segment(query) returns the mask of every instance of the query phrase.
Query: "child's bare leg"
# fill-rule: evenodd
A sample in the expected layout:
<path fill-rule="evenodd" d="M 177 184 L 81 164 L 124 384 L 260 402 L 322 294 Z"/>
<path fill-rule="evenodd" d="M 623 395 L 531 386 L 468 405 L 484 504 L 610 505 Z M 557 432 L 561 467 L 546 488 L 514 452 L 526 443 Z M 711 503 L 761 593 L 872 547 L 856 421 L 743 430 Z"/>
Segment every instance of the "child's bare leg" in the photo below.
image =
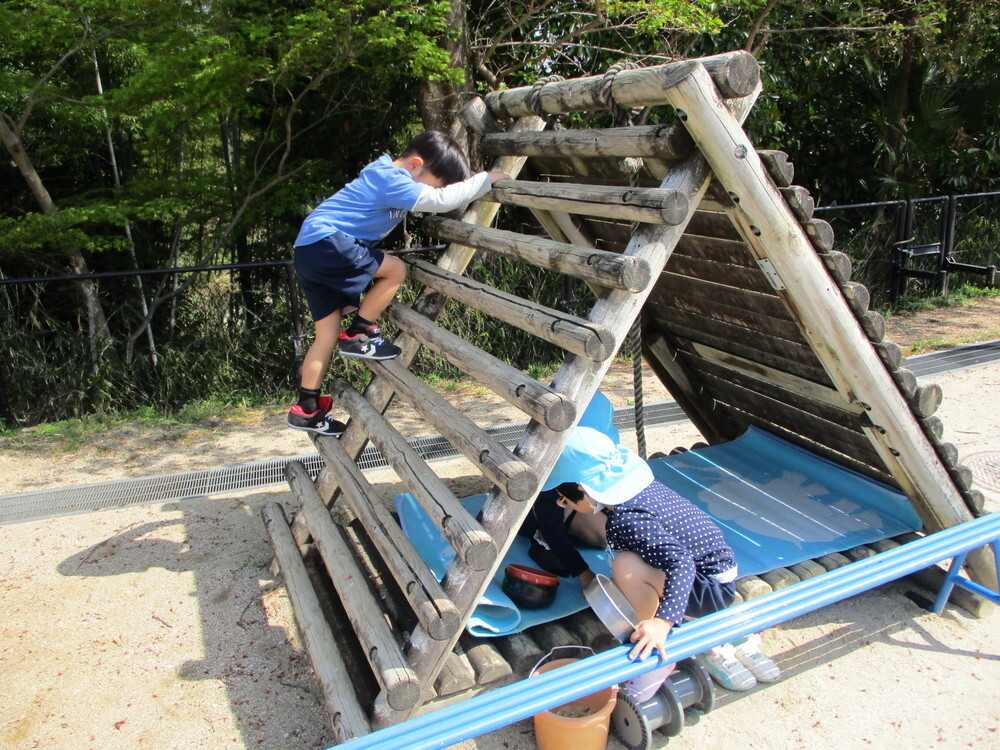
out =
<path fill-rule="evenodd" d="M 649 565 L 638 554 L 628 551 L 616 552 L 612 565 L 613 580 L 634 608 L 640 620 L 645 620 L 653 617 L 658 609 L 665 581 L 664 572 Z"/>
<path fill-rule="evenodd" d="M 302 388 L 309 389 L 319 389 L 323 383 L 332 355 L 337 343 L 341 328 L 341 315 L 339 310 L 315 322 L 315 337 L 302 362 L 300 383 Z"/>
<path fill-rule="evenodd" d="M 358 312 L 359 316 L 369 321 L 376 321 L 393 299 L 399 287 L 405 279 L 406 273 L 406 265 L 397 256 L 385 255 L 376 275 L 374 282 L 364 296 L 362 303 Z"/>

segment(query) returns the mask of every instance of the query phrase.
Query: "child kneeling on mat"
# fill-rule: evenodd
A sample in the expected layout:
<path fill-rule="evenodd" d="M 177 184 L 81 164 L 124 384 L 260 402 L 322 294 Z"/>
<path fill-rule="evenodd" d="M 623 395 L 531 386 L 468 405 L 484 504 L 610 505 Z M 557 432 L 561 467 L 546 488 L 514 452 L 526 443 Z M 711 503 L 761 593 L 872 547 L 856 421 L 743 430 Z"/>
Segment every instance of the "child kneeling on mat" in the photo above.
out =
<path fill-rule="evenodd" d="M 643 660 L 655 650 L 666 659 L 665 642 L 671 628 L 689 618 L 696 618 L 728 607 L 735 599 L 736 563 L 734 553 L 709 515 L 654 478 L 646 461 L 593 428 L 579 427 L 575 429 L 543 488 L 560 491 L 559 504 L 583 514 L 607 513 L 606 535 L 612 560 L 612 579 L 635 609 L 640 620 L 630 638 L 634 645 L 629 658 Z M 759 635 L 735 644 L 722 645 L 698 657 L 717 681 L 728 689 L 746 690 L 758 682 L 774 681 L 781 675 L 775 663 L 758 651 Z M 645 681 L 642 694 L 632 696 L 645 701 L 662 682 L 662 678 L 651 686 Z M 565 483 L 576 484 L 575 493 Z"/>

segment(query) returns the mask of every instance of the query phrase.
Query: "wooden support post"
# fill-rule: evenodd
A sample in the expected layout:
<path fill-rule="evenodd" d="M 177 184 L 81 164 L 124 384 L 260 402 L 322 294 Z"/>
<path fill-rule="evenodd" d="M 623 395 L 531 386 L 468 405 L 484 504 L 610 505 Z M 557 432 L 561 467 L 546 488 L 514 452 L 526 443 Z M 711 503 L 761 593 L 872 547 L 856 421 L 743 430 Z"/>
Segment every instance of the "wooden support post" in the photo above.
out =
<path fill-rule="evenodd" d="M 459 337 L 405 306 L 394 303 L 388 308 L 388 317 L 396 326 L 422 341 L 425 346 L 456 367 L 467 373 L 528 415 L 555 431 L 566 430 L 576 419 L 576 407 L 571 400 Z"/>
<path fill-rule="evenodd" d="M 566 350 L 595 361 L 609 360 L 617 350 L 618 343 L 612 331 L 606 327 L 575 316 L 534 303 L 450 272 L 423 261 L 410 261 L 411 278 L 441 293 L 487 313 L 511 325 L 519 327 Z"/>
<path fill-rule="evenodd" d="M 405 710 L 415 706 L 420 697 L 420 689 L 415 674 L 403 656 L 401 644 L 395 638 L 386 621 L 383 613 L 366 582 L 366 577 L 355 560 L 348 545 L 319 496 L 304 468 L 299 465 L 300 471 L 290 470 L 290 483 L 294 494 L 301 504 L 301 513 L 314 539 L 321 558 L 374 673 L 387 698 L 388 704 L 399 710 Z"/>
<path fill-rule="evenodd" d="M 364 398 L 347 381 L 335 380 L 331 387 L 338 402 L 357 420 L 366 425 L 372 440 L 428 515 L 455 549 L 458 556 L 474 570 L 489 569 L 496 557 L 496 545 L 492 538 L 466 510 L 459 500 L 401 435 L 395 432 Z"/>
<path fill-rule="evenodd" d="M 894 479 L 901 485 L 930 531 L 943 529 L 973 518 L 965 502 L 862 329 L 837 286 L 832 283 L 809 240 L 808 224 L 805 232 L 770 178 L 740 125 L 719 96 L 706 70 L 695 62 L 682 64 L 666 86 L 666 96 L 682 119 L 717 178 L 738 203 L 729 216 L 758 259 L 768 259 L 785 289 L 779 291 L 839 391 L 863 404 L 872 425 L 865 432 Z M 998 583 L 990 549 L 971 554 L 969 566 L 976 581 L 995 589 Z"/>
<path fill-rule="evenodd" d="M 280 505 L 270 501 L 262 507 L 261 512 L 265 527 L 270 537 L 300 631 L 310 656 L 314 671 L 321 686 L 334 731 L 339 742 L 344 742 L 370 733 L 371 727 L 354 691 L 352 677 L 345 666 L 324 616 L 305 567 Z"/>
<path fill-rule="evenodd" d="M 458 612 L 426 564 L 387 509 L 382 504 L 371 502 L 375 492 L 356 464 L 350 459 L 336 440 L 324 440 L 317 443 L 325 462 L 340 474 L 343 496 L 381 554 L 382 558 L 421 624 L 434 639 L 439 640 L 449 638 L 458 631 L 461 625 Z M 285 471 L 293 487 L 310 480 L 303 466 L 297 462 L 291 462 Z"/>

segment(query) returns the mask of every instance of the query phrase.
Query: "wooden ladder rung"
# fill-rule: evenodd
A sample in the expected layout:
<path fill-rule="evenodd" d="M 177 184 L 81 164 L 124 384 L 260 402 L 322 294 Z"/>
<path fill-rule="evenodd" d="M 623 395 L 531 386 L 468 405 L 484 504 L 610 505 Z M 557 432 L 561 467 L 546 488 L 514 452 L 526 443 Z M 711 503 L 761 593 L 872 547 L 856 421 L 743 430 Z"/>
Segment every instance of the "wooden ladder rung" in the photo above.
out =
<path fill-rule="evenodd" d="M 603 362 L 615 355 L 618 343 L 613 332 L 607 327 L 518 297 L 423 261 L 408 261 L 412 279 L 439 292 L 573 353 L 595 362 Z"/>
<path fill-rule="evenodd" d="M 650 266 L 644 259 L 617 253 L 489 227 L 485 227 L 432 215 L 423 221 L 422 227 L 427 233 L 446 242 L 462 244 L 506 256 L 519 261 L 567 275 L 601 286 L 637 292 L 647 288 L 651 278 Z"/>
<path fill-rule="evenodd" d="M 421 625 L 434 640 L 445 640 L 455 634 L 461 626 L 460 616 L 454 604 L 447 596 L 432 572 L 384 505 L 373 500 L 374 490 L 356 465 L 336 440 L 328 439 L 317 443 L 327 464 L 340 474 L 342 495 L 374 544 Z M 305 468 L 299 462 L 293 462 L 285 469 L 294 493 L 298 494 L 297 487 L 308 483 L 313 495 L 318 496 Z"/>
<path fill-rule="evenodd" d="M 366 365 L 381 377 L 386 378 L 398 395 L 407 401 L 450 443 L 476 466 L 506 495 L 516 501 L 532 500 L 537 492 L 539 479 L 533 468 L 518 458 L 502 444 L 398 362 L 393 360 L 379 361 L 364 360 Z"/>
<path fill-rule="evenodd" d="M 433 322 L 428 318 L 405 306 L 394 302 L 388 308 L 388 317 L 391 322 L 441 357 L 488 387 L 527 415 L 554 431 L 564 431 L 576 420 L 576 408 L 571 399 L 557 392 Z"/>
<path fill-rule="evenodd" d="M 493 539 L 464 507 L 459 500 L 401 435 L 392 428 L 380 413 L 346 381 L 336 379 L 331 386 L 338 401 L 366 431 L 368 435 L 424 510 L 454 548 L 459 558 L 473 570 L 488 570 L 496 560 L 497 546 Z M 321 439 L 316 442 L 322 453 L 328 440 Z"/>
<path fill-rule="evenodd" d="M 319 496 L 306 472 L 295 472 L 290 483 L 294 494 L 301 504 L 301 513 L 319 551 L 320 556 L 376 678 L 383 691 L 390 706 L 398 710 L 407 710 L 420 701 L 420 688 L 415 672 L 407 662 L 400 645 L 389 626 L 380 607 L 367 582 L 367 577 L 358 565 L 340 528 L 333 521 L 327 508 Z"/>
<path fill-rule="evenodd" d="M 262 507 L 261 514 L 285 582 L 291 604 L 316 675 L 323 691 L 325 703 L 331 718 L 331 724 L 341 743 L 371 733 L 371 726 L 354 690 L 354 681 L 340 654 L 315 592 L 297 546 L 280 505 L 270 501 Z"/>
<path fill-rule="evenodd" d="M 659 188 L 645 188 L 565 183 L 543 183 L 514 180 L 503 180 L 494 184 L 493 189 L 482 198 L 504 204 L 538 209 L 656 224 L 679 225 L 686 219 L 688 212 L 688 197 L 682 191 Z"/>
<path fill-rule="evenodd" d="M 694 142 L 681 124 L 653 125 L 597 129 L 566 129 L 516 133 L 500 132 L 484 134 L 479 140 L 480 152 L 488 156 L 509 156 L 591 158 L 626 157 L 657 157 L 665 159 L 674 159 L 688 155 L 694 149 Z"/>

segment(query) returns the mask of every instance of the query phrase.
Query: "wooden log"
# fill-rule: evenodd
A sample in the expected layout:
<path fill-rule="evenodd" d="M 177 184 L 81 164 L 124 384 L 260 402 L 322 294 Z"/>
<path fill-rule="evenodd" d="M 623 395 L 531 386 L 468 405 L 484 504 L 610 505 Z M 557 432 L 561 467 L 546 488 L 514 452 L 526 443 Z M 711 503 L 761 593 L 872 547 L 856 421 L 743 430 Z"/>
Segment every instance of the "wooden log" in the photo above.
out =
<path fill-rule="evenodd" d="M 459 500 L 433 472 L 405 439 L 392 429 L 372 405 L 347 382 L 337 379 L 332 382 L 332 390 L 339 404 L 365 426 L 371 439 L 431 519 L 455 549 L 458 556 L 475 570 L 485 570 L 491 567 L 496 558 L 497 550 L 494 540 L 466 510 Z"/>
<path fill-rule="evenodd" d="M 779 567 L 767 572 L 762 573 L 759 577 L 774 590 L 778 590 L 800 582 L 800 578 L 788 569 Z"/>
<path fill-rule="evenodd" d="M 336 440 L 316 442 L 326 464 L 336 470 L 341 479 L 342 496 L 379 551 L 381 557 L 422 626 L 436 640 L 448 639 L 462 626 L 456 607 L 446 595 L 432 572 L 384 505 L 370 500 L 376 493 L 359 468 L 350 458 Z M 290 482 L 296 477 L 300 484 L 309 477 L 299 462 L 292 462 L 285 469 Z"/>
<path fill-rule="evenodd" d="M 800 222 L 805 223 L 812 219 L 815 208 L 815 202 L 807 189 L 800 186 L 780 187 L 780 192 L 784 197 L 791 211 Z"/>
<path fill-rule="evenodd" d="M 420 699 L 420 688 L 414 672 L 403 655 L 401 646 L 394 637 L 378 604 L 366 582 L 367 578 L 356 562 L 342 533 L 333 521 L 307 473 L 299 464 L 299 471 L 290 469 L 289 479 L 293 492 L 301 504 L 301 512 L 348 617 L 390 706 L 398 710 L 405 710 L 415 705 Z"/>
<path fill-rule="evenodd" d="M 850 258 L 847 254 L 839 251 L 828 251 L 828 252 L 817 253 L 821 259 L 833 278 L 838 284 L 843 285 L 851 280 L 853 270 Z"/>
<path fill-rule="evenodd" d="M 826 572 L 826 568 L 814 560 L 805 560 L 787 567 L 787 569 L 802 580 L 814 577 Z"/>
<path fill-rule="evenodd" d="M 487 133 L 479 140 L 479 147 L 486 156 L 507 156 L 550 157 L 554 155 L 578 158 L 653 157 L 670 160 L 688 155 L 694 148 L 693 142 L 685 129 L 677 125 L 649 125 L 599 129 L 572 129 L 550 130 L 532 133 Z"/>
<path fill-rule="evenodd" d="M 549 653 L 555 648 L 562 646 L 580 645 L 576 636 L 558 621 L 552 621 L 527 629 L 532 638 L 542 649 L 545 653 Z"/>
<path fill-rule="evenodd" d="M 828 253 L 832 251 L 834 247 L 834 240 L 835 234 L 831 225 L 824 220 L 818 219 L 813 219 L 803 224 L 803 227 L 815 250 L 819 253 Z"/>
<path fill-rule="evenodd" d="M 742 236 L 733 225 L 727 214 L 723 213 L 698 211 L 692 215 L 685 228 L 685 233 L 731 240 L 739 242 L 743 241 Z"/>
<path fill-rule="evenodd" d="M 465 655 L 452 652 L 448 656 L 434 683 L 434 688 L 439 696 L 447 696 L 468 690 L 476 684 L 476 678 L 474 670 Z"/>
<path fill-rule="evenodd" d="M 680 257 L 689 256 L 706 260 L 740 266 L 745 268 L 760 269 L 757 261 L 750 252 L 745 243 L 733 240 L 689 234 L 684 234 L 680 239 L 666 267 L 670 270 Z"/>
<path fill-rule="evenodd" d="M 947 442 L 939 442 L 935 444 L 938 454 L 947 465 L 953 465 L 957 463 L 959 454 L 958 448 L 953 443 Z"/>
<path fill-rule="evenodd" d="M 780 297 L 771 292 L 765 294 L 743 290 L 726 285 L 664 271 L 658 277 L 653 295 L 659 295 L 661 289 L 675 294 L 680 297 L 687 297 L 704 300 L 710 306 L 712 301 L 728 305 L 732 307 L 750 310 L 779 319 L 789 319 L 787 308 Z"/>
<path fill-rule="evenodd" d="M 891 376 L 899 389 L 900 393 L 909 401 L 917 392 L 918 384 L 916 374 L 907 368 L 903 367 L 891 372 Z"/>
<path fill-rule="evenodd" d="M 931 415 L 931 417 L 921 418 L 920 421 L 925 433 L 933 440 L 938 441 L 942 438 L 944 431 L 944 425 L 940 418 Z"/>
<path fill-rule="evenodd" d="M 497 639 L 497 646 L 504 658 L 511 666 L 516 675 L 526 675 L 542 658 L 546 652 L 525 632 L 521 632 L 502 637 Z"/>
<path fill-rule="evenodd" d="M 395 302 L 388 308 L 388 319 L 401 329 L 420 340 L 439 356 L 485 385 L 530 417 L 544 424 L 553 431 L 562 431 L 571 426 L 576 418 L 576 407 L 571 400 L 450 332 L 409 308 Z"/>
<path fill-rule="evenodd" d="M 860 316 L 867 312 L 870 304 L 870 293 L 866 286 L 858 282 L 848 282 L 841 286 L 841 290 L 856 316 Z"/>
<path fill-rule="evenodd" d="M 844 551 L 843 555 L 853 562 L 871 557 L 878 553 L 868 545 L 860 545 Z"/>
<path fill-rule="evenodd" d="M 875 345 L 881 359 L 888 369 L 892 372 L 899 370 L 902 364 L 903 359 L 900 347 L 892 341 L 884 340 Z"/>
<path fill-rule="evenodd" d="M 788 154 L 784 152 L 775 150 L 758 150 L 758 154 L 768 173 L 778 188 L 791 186 L 794 177 L 794 165 L 789 160 Z"/>
<path fill-rule="evenodd" d="M 608 109 L 608 102 L 605 96 L 605 76 L 599 75 L 569 80 L 546 83 L 537 90 L 530 86 L 488 93 L 485 99 L 488 109 L 495 117 L 508 118 L 539 114 L 532 104 L 536 101 L 542 113 L 559 114 L 577 111 L 599 111 Z M 616 74 L 611 82 L 610 91 L 613 101 L 622 108 L 644 107 L 664 103 L 664 84 L 676 67 L 685 63 L 679 62 L 632 70 L 624 70 Z M 759 84 L 759 65 L 749 52 L 738 51 L 699 59 L 709 71 L 720 93 L 727 98 L 743 97 L 752 93 Z"/>
<path fill-rule="evenodd" d="M 518 501 L 533 499 L 538 491 L 539 478 L 532 467 L 520 460 L 499 441 L 474 423 L 464 414 L 403 366 L 394 360 L 377 361 L 363 360 L 369 368 L 392 385 L 397 394 L 410 403 L 450 443 L 509 497 Z"/>
<path fill-rule="evenodd" d="M 601 286 L 636 292 L 646 288 L 650 282 L 651 274 L 648 263 L 639 258 L 593 249 L 591 240 L 583 246 L 528 236 L 519 233 L 474 225 L 435 216 L 424 220 L 422 226 L 428 234 L 448 242 L 460 243 L 506 256 L 539 267 L 565 274 Z"/>
<path fill-rule="evenodd" d="M 983 492 L 977 489 L 970 489 L 967 493 L 967 500 L 970 508 L 977 516 L 982 514 L 985 503 L 985 496 Z"/>
<path fill-rule="evenodd" d="M 875 311 L 869 310 L 858 318 L 860 324 L 869 341 L 876 344 L 881 342 L 884 338 L 886 331 L 886 324 L 882 315 Z"/>
<path fill-rule="evenodd" d="M 597 653 L 604 651 L 619 645 L 619 642 L 611 633 L 591 609 L 585 609 L 567 620 L 570 631 L 577 637 L 581 644 L 588 646 Z"/>
<path fill-rule="evenodd" d="M 640 188 L 560 183 L 541 183 L 525 181 L 501 180 L 482 199 L 509 205 L 586 215 L 591 215 L 649 223 L 678 225 L 686 214 L 687 197 L 679 192 L 654 188 Z"/>
<path fill-rule="evenodd" d="M 613 357 L 619 345 L 612 331 L 603 326 L 505 293 L 422 261 L 411 261 L 410 266 L 412 279 L 465 304 L 480 310 L 566 350 L 595 361 L 604 361 Z"/>
<path fill-rule="evenodd" d="M 742 577 L 736 580 L 736 585 L 737 593 L 741 596 L 744 601 L 773 592 L 773 587 L 758 576 L 751 575 Z"/>
<path fill-rule="evenodd" d="M 270 501 L 262 507 L 261 514 L 281 571 L 297 622 L 312 663 L 314 671 L 323 691 L 324 699 L 338 743 L 367 735 L 371 730 L 368 719 L 353 690 L 353 681 L 345 666 L 323 614 L 303 562 L 280 505 Z"/>
<path fill-rule="evenodd" d="M 672 256 L 669 266 L 669 273 L 691 278 L 725 285 L 736 289 L 769 295 L 775 295 L 773 287 L 756 263 L 753 268 L 676 254 Z"/>
<path fill-rule="evenodd" d="M 935 383 L 929 383 L 917 387 L 916 391 L 910 399 L 910 404 L 914 412 L 918 417 L 925 418 L 932 416 L 940 407 L 942 400 L 942 391 L 939 385 Z"/>
<path fill-rule="evenodd" d="M 819 411 L 819 415 L 836 422 L 847 421 L 865 412 L 863 406 L 850 401 L 836 390 L 741 357 L 696 344 L 694 348 L 698 358 L 697 362 L 692 359 L 695 355 L 685 355 L 695 369 L 747 389 L 757 391 L 766 396 L 777 399 L 784 398 L 797 407 L 809 411 L 814 411 L 816 405 L 828 407 Z"/>
<path fill-rule="evenodd" d="M 962 464 L 955 464 L 947 467 L 948 471 L 956 485 L 966 493 L 972 488 L 973 479 L 972 470 L 968 467 Z"/>
<path fill-rule="evenodd" d="M 513 673 L 511 666 L 504 658 L 493 642 L 496 639 L 478 638 L 464 632 L 460 638 L 460 644 L 467 658 L 475 673 L 476 681 L 480 686 L 510 677 Z"/>
<path fill-rule="evenodd" d="M 841 392 L 852 392 L 869 405 L 871 418 L 883 431 L 865 430 L 885 466 L 903 489 L 929 530 L 940 530 L 972 518 L 945 466 L 941 463 L 891 379 L 847 307 L 842 295 L 830 289 L 815 251 L 828 252 L 832 247 L 818 247 L 814 238 L 816 219 L 801 227 L 773 183 L 766 178 L 765 170 L 742 128 L 715 91 L 705 70 L 696 64 L 675 71 L 666 92 L 670 104 L 683 113 L 682 119 L 719 181 L 740 198 L 738 209 L 730 212 L 730 217 L 757 257 L 769 259 L 787 288 L 783 295 L 789 308 L 815 338 L 811 343 Z M 977 581 L 995 589 L 998 575 L 989 548 L 970 555 L 970 570 Z"/>
<path fill-rule="evenodd" d="M 851 563 L 851 559 L 842 553 L 836 552 L 832 552 L 815 559 L 815 562 L 822 566 L 827 571 L 836 569 Z"/>

